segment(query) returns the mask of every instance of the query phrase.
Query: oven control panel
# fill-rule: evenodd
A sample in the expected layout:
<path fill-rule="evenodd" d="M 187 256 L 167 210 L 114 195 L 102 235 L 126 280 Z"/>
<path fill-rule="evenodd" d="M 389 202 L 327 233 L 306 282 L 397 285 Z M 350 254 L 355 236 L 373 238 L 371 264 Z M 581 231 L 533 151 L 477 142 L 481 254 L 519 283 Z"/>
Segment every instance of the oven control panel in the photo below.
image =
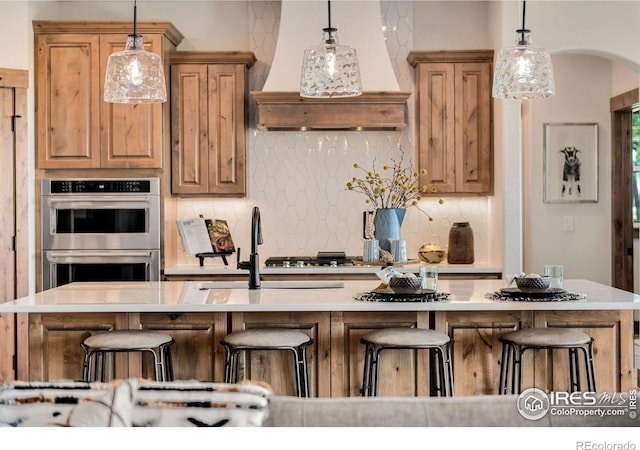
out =
<path fill-rule="evenodd" d="M 119 194 L 134 193 L 159 194 L 156 179 L 62 179 L 52 180 L 47 180 L 46 186 L 43 184 L 43 194 L 74 194 L 83 193 L 92 194 L 96 193 L 109 194 Z"/>

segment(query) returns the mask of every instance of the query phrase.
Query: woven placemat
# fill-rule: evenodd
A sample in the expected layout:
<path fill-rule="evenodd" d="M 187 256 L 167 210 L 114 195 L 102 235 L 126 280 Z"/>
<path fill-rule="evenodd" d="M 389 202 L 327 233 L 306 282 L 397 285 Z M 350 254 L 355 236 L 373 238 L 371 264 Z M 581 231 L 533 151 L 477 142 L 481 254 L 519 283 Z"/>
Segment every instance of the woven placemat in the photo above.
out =
<path fill-rule="evenodd" d="M 516 296 L 499 292 L 490 292 L 485 294 L 485 298 L 496 301 L 525 302 L 548 302 L 571 301 L 582 301 L 586 300 L 586 294 L 568 292 L 548 297 L 538 297 Z"/>
<path fill-rule="evenodd" d="M 365 292 L 355 295 L 354 299 L 359 301 L 380 302 L 438 302 L 449 301 L 452 297 L 450 293 L 444 292 L 437 292 L 433 294 L 402 296 L 394 296 L 384 295 L 373 292 Z"/>

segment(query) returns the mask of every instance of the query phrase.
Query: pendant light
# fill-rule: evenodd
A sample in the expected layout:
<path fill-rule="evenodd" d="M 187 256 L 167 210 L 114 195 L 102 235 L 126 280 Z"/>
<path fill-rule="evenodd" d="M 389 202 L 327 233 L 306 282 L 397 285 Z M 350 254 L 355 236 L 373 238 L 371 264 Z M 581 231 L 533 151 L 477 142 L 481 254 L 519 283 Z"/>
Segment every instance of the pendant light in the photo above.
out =
<path fill-rule="evenodd" d="M 553 69 L 550 54 L 544 49 L 531 46 L 531 30 L 525 29 L 526 0 L 523 4 L 522 19 L 522 28 L 516 31 L 516 45 L 499 51 L 495 67 L 492 94 L 494 98 L 505 99 L 531 99 L 551 97 L 555 95 L 555 89 Z"/>
<path fill-rule="evenodd" d="M 359 67 L 356 50 L 350 46 L 338 44 L 337 35 L 337 29 L 331 26 L 331 2 L 328 0 L 328 26 L 323 29 L 323 43 L 305 50 L 302 67 L 300 96 L 314 98 L 347 97 L 362 95 L 362 90 Z"/>
<path fill-rule="evenodd" d="M 104 89 L 104 101 L 112 103 L 156 103 L 165 102 L 167 98 L 165 80 L 162 62 L 160 56 L 154 53 L 145 51 L 142 36 L 136 33 L 137 6 L 134 0 L 133 34 L 128 35 L 125 50 L 112 53 L 109 57 L 106 71 Z"/>

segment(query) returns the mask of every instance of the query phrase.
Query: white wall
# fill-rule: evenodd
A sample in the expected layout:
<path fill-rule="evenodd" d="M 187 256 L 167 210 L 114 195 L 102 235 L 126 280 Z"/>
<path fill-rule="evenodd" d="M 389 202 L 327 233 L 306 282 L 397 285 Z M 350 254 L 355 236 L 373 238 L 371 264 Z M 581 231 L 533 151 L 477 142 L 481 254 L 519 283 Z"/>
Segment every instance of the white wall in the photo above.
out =
<path fill-rule="evenodd" d="M 640 2 L 535 2 L 527 8 L 528 28 L 532 28 L 537 45 L 545 46 L 554 53 L 553 60 L 556 77 L 557 93 L 554 98 L 528 102 L 524 110 L 524 123 L 528 129 L 524 134 L 524 217 L 525 271 L 542 271 L 542 265 L 555 262 L 564 264 L 567 278 L 586 278 L 605 283 L 611 283 L 611 236 L 610 125 L 609 98 L 638 86 L 638 70 L 640 66 L 640 51 L 633 38 L 626 36 L 629 30 L 636 29 L 640 23 Z M 599 126 L 599 201 L 592 204 L 582 203 L 546 204 L 542 202 L 543 122 L 597 122 Z M 561 231 L 564 216 L 574 217 L 574 232 Z M 558 17 L 574 17 L 570 21 Z"/>
<path fill-rule="evenodd" d="M 557 93 L 555 97 L 533 104 L 525 117 L 531 132 L 524 148 L 525 238 L 525 272 L 542 272 L 544 264 L 564 264 L 567 278 L 585 278 L 604 283 L 611 282 L 611 226 L 610 222 L 611 200 L 611 184 L 610 180 L 611 164 L 611 143 L 609 101 L 612 89 L 612 61 L 595 56 L 565 54 L 553 56 Z M 543 124 L 548 122 L 598 123 L 599 133 L 599 168 L 598 203 L 543 203 L 543 169 L 544 153 Z M 572 217 L 574 231 L 563 231 L 564 217 Z M 585 177 L 582 182 L 585 186 L 592 181 Z"/>

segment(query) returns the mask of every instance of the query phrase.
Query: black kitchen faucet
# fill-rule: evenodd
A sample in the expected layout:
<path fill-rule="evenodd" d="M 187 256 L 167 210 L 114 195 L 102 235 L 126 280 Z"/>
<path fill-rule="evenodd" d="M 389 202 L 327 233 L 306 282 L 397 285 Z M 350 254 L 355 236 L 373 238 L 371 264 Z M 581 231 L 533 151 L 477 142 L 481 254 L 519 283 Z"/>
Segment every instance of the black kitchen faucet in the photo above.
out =
<path fill-rule="evenodd" d="M 242 269 L 249 270 L 249 289 L 260 289 L 259 256 L 257 249 L 257 247 L 263 243 L 261 228 L 260 212 L 258 207 L 254 207 L 252 215 L 251 236 L 251 252 L 249 261 L 240 261 L 240 248 L 238 248 L 237 255 L 237 268 Z"/>

